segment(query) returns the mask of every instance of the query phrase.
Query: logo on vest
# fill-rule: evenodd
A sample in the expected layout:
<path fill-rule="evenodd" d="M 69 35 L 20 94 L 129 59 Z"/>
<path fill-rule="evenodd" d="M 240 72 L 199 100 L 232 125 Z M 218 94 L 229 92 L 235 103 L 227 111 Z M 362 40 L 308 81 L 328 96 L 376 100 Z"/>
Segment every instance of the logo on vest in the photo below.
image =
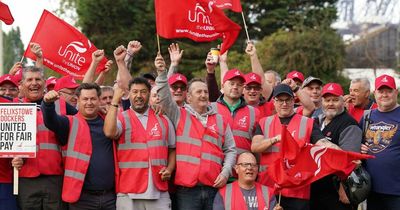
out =
<path fill-rule="evenodd" d="M 247 126 L 247 117 L 249 116 L 244 116 L 244 117 L 238 120 L 238 125 L 241 127 L 246 128 Z"/>
<path fill-rule="evenodd" d="M 208 126 L 208 127 L 212 132 L 217 133 L 216 126 L 216 124 L 212 124 L 214 125 Z"/>
<path fill-rule="evenodd" d="M 150 135 L 158 137 L 161 135 L 159 129 L 158 128 L 159 124 L 157 122 L 152 129 L 151 128 Z"/>
<path fill-rule="evenodd" d="M 380 121 L 380 122 L 372 124 L 369 125 L 365 135 L 366 141 L 369 145 L 369 150 L 373 153 L 378 153 L 382 151 L 388 147 L 392 141 L 395 134 L 397 133 L 398 129 L 398 125 L 390 124 Z"/>

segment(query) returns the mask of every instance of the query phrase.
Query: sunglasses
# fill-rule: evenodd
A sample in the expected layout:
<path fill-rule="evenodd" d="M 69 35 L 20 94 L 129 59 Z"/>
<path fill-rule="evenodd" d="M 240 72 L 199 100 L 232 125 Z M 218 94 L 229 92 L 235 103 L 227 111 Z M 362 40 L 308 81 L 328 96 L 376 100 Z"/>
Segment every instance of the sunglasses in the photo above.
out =
<path fill-rule="evenodd" d="M 259 86 L 245 86 L 245 89 L 249 91 L 253 89 L 256 91 L 260 91 L 261 89 L 261 87 Z"/>
<path fill-rule="evenodd" d="M 176 90 L 181 89 L 181 91 L 186 91 L 187 88 L 186 85 L 171 85 L 171 87 L 174 91 L 178 91 Z"/>

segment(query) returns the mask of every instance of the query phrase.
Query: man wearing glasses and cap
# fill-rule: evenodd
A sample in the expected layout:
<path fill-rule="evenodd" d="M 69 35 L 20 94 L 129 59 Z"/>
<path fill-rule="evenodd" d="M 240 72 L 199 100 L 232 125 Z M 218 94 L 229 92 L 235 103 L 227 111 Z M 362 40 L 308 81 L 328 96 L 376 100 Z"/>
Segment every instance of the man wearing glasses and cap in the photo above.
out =
<path fill-rule="evenodd" d="M 76 107 L 77 103 L 77 98 L 75 94 L 75 91 L 78 86 L 79 88 L 79 85 L 72 76 L 68 75 L 69 76 L 65 76 L 57 80 L 57 82 L 55 85 L 54 90 L 58 92 L 63 99 L 69 104 L 75 107 Z"/>

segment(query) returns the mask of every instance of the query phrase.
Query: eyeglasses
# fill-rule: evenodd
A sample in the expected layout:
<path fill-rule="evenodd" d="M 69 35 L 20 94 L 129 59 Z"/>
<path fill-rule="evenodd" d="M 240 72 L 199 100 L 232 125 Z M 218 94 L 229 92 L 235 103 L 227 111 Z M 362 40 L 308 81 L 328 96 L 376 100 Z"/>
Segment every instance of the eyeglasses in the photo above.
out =
<path fill-rule="evenodd" d="M 171 85 L 171 87 L 174 91 L 178 91 L 176 90 L 181 89 L 181 91 L 186 91 L 187 87 L 184 85 Z"/>
<path fill-rule="evenodd" d="M 274 98 L 274 101 L 278 103 L 280 105 L 285 104 L 283 103 L 290 104 L 293 100 L 293 98 L 289 98 L 285 100 L 277 99 L 279 98 Z"/>
<path fill-rule="evenodd" d="M 257 168 L 258 166 L 258 164 L 254 163 L 238 163 L 236 164 L 244 168 Z"/>
<path fill-rule="evenodd" d="M 0 88 L 0 91 L 4 92 L 2 91 L 6 92 L 7 90 L 11 92 L 15 92 L 18 91 L 18 88 Z"/>
<path fill-rule="evenodd" d="M 256 91 L 260 91 L 261 89 L 261 87 L 259 86 L 245 86 L 245 89 L 249 91 L 253 89 Z"/>

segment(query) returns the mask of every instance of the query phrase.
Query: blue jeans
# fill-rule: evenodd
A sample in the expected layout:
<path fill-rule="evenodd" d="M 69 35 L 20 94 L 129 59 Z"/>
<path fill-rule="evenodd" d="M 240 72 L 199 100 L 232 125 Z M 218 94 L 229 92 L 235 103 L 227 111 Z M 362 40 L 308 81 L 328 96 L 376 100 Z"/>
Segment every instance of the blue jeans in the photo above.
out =
<path fill-rule="evenodd" d="M 373 192 L 371 191 L 367 199 L 367 210 L 398 210 L 400 207 L 400 196 L 384 194 Z"/>
<path fill-rule="evenodd" d="M 0 210 L 18 210 L 16 196 L 13 195 L 13 184 L 5 183 L 0 183 Z"/>
<path fill-rule="evenodd" d="M 177 197 L 177 204 L 178 210 L 212 210 L 213 208 L 213 204 L 214 198 L 218 190 L 219 189 L 207 186 L 197 186 L 188 188 L 188 187 L 177 186 L 176 199 Z"/>

